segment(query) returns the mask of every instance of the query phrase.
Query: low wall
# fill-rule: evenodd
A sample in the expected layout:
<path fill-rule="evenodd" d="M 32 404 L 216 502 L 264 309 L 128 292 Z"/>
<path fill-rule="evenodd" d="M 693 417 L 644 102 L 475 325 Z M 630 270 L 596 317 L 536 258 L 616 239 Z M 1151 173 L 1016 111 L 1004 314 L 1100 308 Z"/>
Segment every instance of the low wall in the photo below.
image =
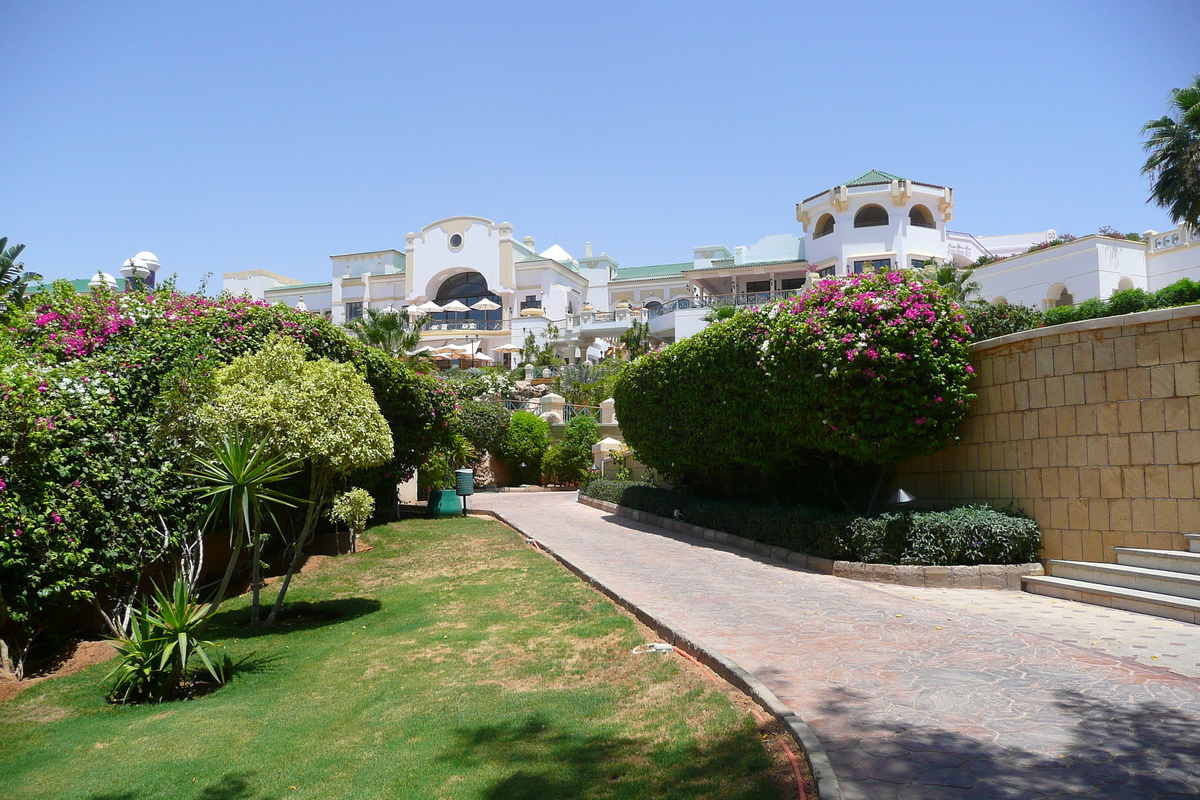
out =
<path fill-rule="evenodd" d="M 1000 508 L 1012 505 L 1035 517 L 1043 532 L 1044 557 L 1102 562 L 1115 560 L 1114 546 L 1186 550 L 1184 533 L 1200 532 L 1200 502 L 1197 490 L 1200 459 L 1200 306 L 1191 306 L 1085 321 L 1019 333 L 972 345 L 970 360 L 976 371 L 972 386 L 978 397 L 958 434 L 962 441 L 944 451 L 908 462 L 898 469 L 894 485 L 915 494 L 922 504 L 981 502 Z"/>

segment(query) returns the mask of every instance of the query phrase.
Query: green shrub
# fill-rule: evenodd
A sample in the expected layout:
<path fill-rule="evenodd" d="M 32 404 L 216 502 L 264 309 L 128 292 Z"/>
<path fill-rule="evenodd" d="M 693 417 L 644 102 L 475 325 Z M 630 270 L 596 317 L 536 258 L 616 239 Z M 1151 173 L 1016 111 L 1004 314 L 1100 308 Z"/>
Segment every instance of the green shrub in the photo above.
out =
<path fill-rule="evenodd" d="M 1146 310 L 1152 307 L 1152 298 L 1145 290 L 1138 288 L 1133 288 L 1116 292 L 1108 299 L 1108 313 L 1115 316 L 1135 313 Z"/>
<path fill-rule="evenodd" d="M 468 399 L 460 400 L 455 426 L 455 430 L 463 435 L 479 453 L 495 452 L 504 438 L 512 413 L 499 404 Z"/>
<path fill-rule="evenodd" d="M 1153 296 L 1153 304 L 1155 308 L 1167 308 L 1188 305 L 1200 301 L 1200 283 L 1187 278 L 1183 278 L 1155 292 Z"/>
<path fill-rule="evenodd" d="M 593 464 L 593 456 L 591 448 L 601 437 L 599 426 L 592 417 L 585 415 L 575 417 L 566 425 L 562 441 L 550 447 L 543 460 L 542 471 L 547 482 L 562 485 L 574 485 L 582 483 L 588 476 Z"/>
<path fill-rule="evenodd" d="M 1043 316 L 1044 325 L 1049 326 L 1073 322 L 1079 319 L 1079 312 L 1077 306 L 1058 306 L 1047 310 Z"/>
<path fill-rule="evenodd" d="M 596 479 L 580 491 L 584 495 L 668 518 L 678 516 L 687 522 L 753 540 L 824 558 L 875 563 L 938 565 L 1010 564 L 1035 562 L 1040 544 L 1040 532 L 1034 520 L 978 506 L 939 511 L 890 512 L 868 517 L 830 513 L 804 506 L 772 506 L 695 497 L 641 483 Z"/>
<path fill-rule="evenodd" d="M 512 414 L 503 438 L 494 453 L 505 465 L 513 477 L 521 483 L 539 484 L 541 477 L 542 461 L 550 444 L 550 434 L 548 422 L 532 412 L 526 411 L 517 411 Z"/>
<path fill-rule="evenodd" d="M 971 331 L 971 341 L 976 342 L 1042 327 L 1042 312 L 1030 307 L 1000 303 L 975 302 L 963 307 L 966 322 Z"/>
<path fill-rule="evenodd" d="M 1099 298 L 1090 298 L 1076 306 L 1076 315 L 1075 319 L 1079 321 L 1105 317 L 1110 315 L 1110 311 L 1106 302 Z"/>

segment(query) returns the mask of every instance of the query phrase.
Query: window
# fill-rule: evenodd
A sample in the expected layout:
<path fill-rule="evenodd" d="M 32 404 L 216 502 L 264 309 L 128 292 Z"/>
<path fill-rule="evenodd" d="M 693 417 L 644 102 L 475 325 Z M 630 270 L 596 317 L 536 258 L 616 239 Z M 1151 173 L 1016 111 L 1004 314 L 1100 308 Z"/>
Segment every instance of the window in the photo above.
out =
<path fill-rule="evenodd" d="M 937 228 L 932 215 L 926 207 L 921 205 L 917 205 L 912 207 L 909 213 L 909 220 L 911 225 L 928 228 Z"/>
<path fill-rule="evenodd" d="M 449 245 L 452 250 L 460 250 L 464 241 L 463 235 L 459 233 L 454 233 L 449 238 Z"/>
<path fill-rule="evenodd" d="M 528 295 L 525 300 L 520 303 L 520 310 L 523 310 L 527 308 L 542 308 L 542 303 L 538 300 L 536 295 Z"/>
<path fill-rule="evenodd" d="M 433 301 L 443 306 L 455 300 L 468 307 L 486 299 L 503 307 L 502 299 L 489 289 L 485 278 L 479 272 L 464 272 L 452 276 L 442 283 Z M 470 325 L 470 329 L 483 329 L 488 330 L 499 329 L 502 318 L 502 308 L 490 310 L 479 310 L 472 308 L 465 312 L 441 312 L 430 315 L 430 319 L 438 324 L 452 322 L 458 325 Z"/>
<path fill-rule="evenodd" d="M 765 281 L 748 281 L 745 285 L 745 291 L 748 293 L 763 293 L 771 291 L 770 279 Z"/>
<path fill-rule="evenodd" d="M 891 259 L 886 258 L 884 259 L 860 260 L 854 262 L 854 273 L 859 274 L 866 272 L 879 272 L 888 270 L 891 266 Z"/>
<path fill-rule="evenodd" d="M 658 307 L 662 305 L 660 301 L 655 300 L 651 300 L 645 303 L 645 308 L 648 310 Z"/>
<path fill-rule="evenodd" d="M 345 304 L 346 316 L 346 321 L 350 321 L 363 317 L 363 302 L 359 301 L 360 302 L 349 302 Z"/>
<path fill-rule="evenodd" d="M 820 218 L 816 227 L 813 238 L 820 238 L 834 232 L 835 226 L 835 219 L 832 214 L 827 213 Z"/>
<path fill-rule="evenodd" d="M 924 259 L 916 258 L 912 258 L 910 261 L 910 267 L 913 269 L 921 269 L 924 267 L 925 261 Z"/>
<path fill-rule="evenodd" d="M 1066 287 L 1059 283 L 1055 288 L 1062 287 L 1060 292 L 1056 293 L 1052 288 L 1050 297 L 1046 300 L 1046 309 L 1058 307 L 1068 307 L 1074 305 L 1073 295 L 1069 293 Z"/>
<path fill-rule="evenodd" d="M 886 226 L 889 222 L 889 218 L 887 212 L 882 206 L 871 204 L 864 207 L 857 212 L 854 219 L 854 227 L 857 228 L 881 226 Z"/>
<path fill-rule="evenodd" d="M 818 276 L 821 278 L 833 277 L 836 273 L 836 266 L 828 266 L 830 267 L 823 268 L 818 271 Z"/>
<path fill-rule="evenodd" d="M 804 284 L 804 278 L 787 278 L 782 280 L 781 289 L 785 291 L 802 289 Z"/>

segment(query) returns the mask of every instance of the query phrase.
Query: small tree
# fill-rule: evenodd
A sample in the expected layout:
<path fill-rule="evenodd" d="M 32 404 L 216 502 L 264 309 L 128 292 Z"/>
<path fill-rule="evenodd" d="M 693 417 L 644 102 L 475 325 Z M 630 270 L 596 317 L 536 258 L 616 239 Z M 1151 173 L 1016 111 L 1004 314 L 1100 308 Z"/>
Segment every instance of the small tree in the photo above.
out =
<path fill-rule="evenodd" d="M 215 398 L 201 412 L 206 424 L 220 430 L 238 426 L 260 435 L 272 451 L 288 458 L 307 459 L 309 476 L 308 504 L 301 528 L 292 544 L 292 556 L 266 625 L 271 626 L 277 618 L 291 580 L 302 561 L 303 554 L 330 499 L 331 484 L 336 475 L 388 462 L 393 454 L 392 435 L 369 386 L 353 365 L 326 360 L 306 361 L 303 348 L 293 340 L 276 336 L 257 352 L 238 357 L 214 375 Z"/>
<path fill-rule="evenodd" d="M 24 248 L 25 244 L 15 244 L 9 247 L 7 237 L 0 237 L 0 315 L 4 314 L 9 307 L 23 308 L 25 303 L 27 287 L 31 281 L 39 281 L 43 279 L 39 273 L 23 271 L 25 265 L 17 260 Z"/>
<path fill-rule="evenodd" d="M 631 361 L 649 352 L 650 347 L 648 323 L 638 320 L 634 320 L 629 329 L 619 338 Z"/>
<path fill-rule="evenodd" d="M 589 469 L 593 464 L 593 455 L 590 448 L 601 438 L 598 423 L 589 415 L 580 415 L 573 418 L 567 425 L 561 442 L 549 448 L 544 458 L 542 468 L 548 482 L 563 485 L 573 485 L 581 483 L 587 476 Z"/>
<path fill-rule="evenodd" d="M 495 453 L 522 482 L 540 483 L 542 460 L 550 443 L 549 425 L 547 421 L 529 411 L 518 411 L 513 413 L 503 439 L 500 443 Z"/>
<path fill-rule="evenodd" d="M 1170 97 L 1171 114 L 1148 122 L 1141 131 L 1149 135 L 1143 147 L 1149 155 L 1141 171 L 1152 180 L 1150 200 L 1167 210 L 1172 221 L 1176 224 L 1184 223 L 1194 228 L 1200 228 L 1200 74 L 1190 86 L 1172 90 Z"/>
<path fill-rule="evenodd" d="M 339 495 L 334 498 L 329 514 L 331 521 L 344 523 L 348 526 L 350 534 L 350 546 L 351 552 L 357 552 L 357 539 L 364 529 L 375 508 L 374 500 L 368 492 L 360 488 L 355 488 Z"/>

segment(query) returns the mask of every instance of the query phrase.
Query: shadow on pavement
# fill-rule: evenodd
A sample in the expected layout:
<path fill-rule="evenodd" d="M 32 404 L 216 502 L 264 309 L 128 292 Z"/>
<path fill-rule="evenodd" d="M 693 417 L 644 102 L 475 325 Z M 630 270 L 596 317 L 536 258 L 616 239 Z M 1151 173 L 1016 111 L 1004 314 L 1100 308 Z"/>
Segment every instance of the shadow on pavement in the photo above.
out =
<path fill-rule="evenodd" d="M 819 710 L 820 717 L 837 718 L 858 736 L 827 735 L 819 722 L 814 727 L 826 747 L 847 798 L 915 798 L 969 800 L 979 799 L 1072 797 L 1171 800 L 1200 797 L 1200 720 L 1158 701 L 1114 705 L 1071 691 L 1057 691 L 1053 706 L 1070 719 L 1064 726 L 1016 717 L 981 720 L 978 736 L 873 719 L 864 710 L 865 696 L 840 688 Z"/>

